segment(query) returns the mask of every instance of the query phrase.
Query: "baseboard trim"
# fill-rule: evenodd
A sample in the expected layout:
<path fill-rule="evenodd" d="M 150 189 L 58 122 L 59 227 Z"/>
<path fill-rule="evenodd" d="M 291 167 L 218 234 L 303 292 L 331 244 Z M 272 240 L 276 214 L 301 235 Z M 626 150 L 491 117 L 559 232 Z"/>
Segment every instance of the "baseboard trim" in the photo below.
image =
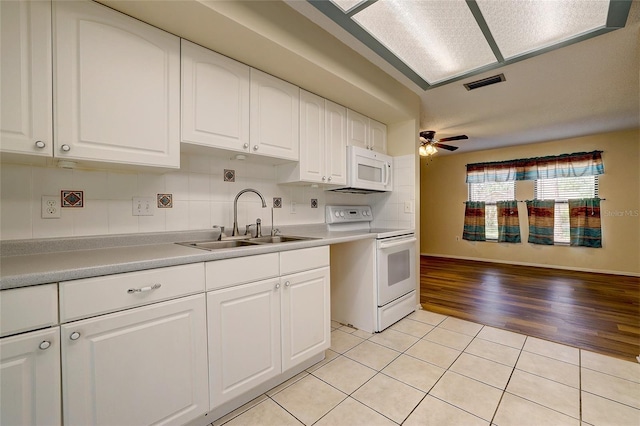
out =
<path fill-rule="evenodd" d="M 462 256 L 429 253 L 420 253 L 421 256 L 434 257 L 438 257 L 463 260 L 478 261 L 490 263 L 494 263 L 524 266 L 539 267 L 543 268 L 564 270 L 597 273 L 626 276 L 640 277 L 640 273 L 636 273 L 625 271 L 604 270 L 587 268 L 571 267 L 546 264 L 540 264 L 528 262 L 523 262 L 491 259 Z"/>

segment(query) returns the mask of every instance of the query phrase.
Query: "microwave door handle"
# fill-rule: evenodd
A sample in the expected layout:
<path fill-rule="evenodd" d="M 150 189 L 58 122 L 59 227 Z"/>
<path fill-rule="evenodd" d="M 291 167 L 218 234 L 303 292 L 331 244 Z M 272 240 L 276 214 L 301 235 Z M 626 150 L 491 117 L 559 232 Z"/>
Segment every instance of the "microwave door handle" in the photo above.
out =
<path fill-rule="evenodd" d="M 388 186 L 389 185 L 390 177 L 390 168 L 391 166 L 389 162 L 385 162 L 385 181 L 384 186 Z"/>
<path fill-rule="evenodd" d="M 399 241 L 385 242 L 381 242 L 379 248 L 382 249 L 386 249 L 391 248 L 402 245 L 411 243 L 411 244 L 416 242 L 417 240 L 414 236 L 413 238 L 407 239 L 403 239 Z"/>

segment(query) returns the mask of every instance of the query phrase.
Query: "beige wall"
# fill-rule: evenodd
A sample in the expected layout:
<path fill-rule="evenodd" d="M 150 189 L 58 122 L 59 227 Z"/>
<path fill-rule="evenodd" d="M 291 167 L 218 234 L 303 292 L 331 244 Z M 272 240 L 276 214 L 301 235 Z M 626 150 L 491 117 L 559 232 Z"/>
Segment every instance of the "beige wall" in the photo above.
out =
<path fill-rule="evenodd" d="M 603 134 L 495 150 L 480 151 L 456 155 L 437 156 L 431 160 L 421 159 L 421 253 L 423 254 L 521 264 L 526 264 L 573 269 L 640 275 L 640 218 L 637 213 L 640 209 L 640 132 L 636 130 Z M 465 181 L 465 165 L 470 163 L 507 160 L 602 149 L 605 172 L 599 179 L 599 196 L 606 199 L 601 205 L 602 219 L 603 245 L 601 249 L 561 246 L 540 246 L 527 243 L 528 225 L 524 203 L 519 204 L 520 225 L 523 243 L 513 244 L 486 242 L 469 242 L 461 239 L 464 215 L 464 202 L 467 198 L 467 185 Z M 534 181 L 518 181 L 516 185 L 516 200 L 533 199 Z"/>

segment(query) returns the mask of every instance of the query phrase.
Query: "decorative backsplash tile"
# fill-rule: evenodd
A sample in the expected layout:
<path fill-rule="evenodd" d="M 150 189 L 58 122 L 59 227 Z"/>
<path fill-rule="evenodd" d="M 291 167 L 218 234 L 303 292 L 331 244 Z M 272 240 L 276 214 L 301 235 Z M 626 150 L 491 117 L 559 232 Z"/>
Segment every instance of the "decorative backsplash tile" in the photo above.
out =
<path fill-rule="evenodd" d="M 317 208 L 318 206 L 318 200 L 316 199 L 311 199 L 311 208 Z"/>
<path fill-rule="evenodd" d="M 84 206 L 83 202 L 84 198 L 83 191 L 73 190 L 61 190 L 61 207 L 66 208 L 81 208 Z"/>
<path fill-rule="evenodd" d="M 235 170 L 225 169 L 224 170 L 224 181 L 227 182 L 235 182 Z"/>
<path fill-rule="evenodd" d="M 157 194 L 157 207 L 160 208 L 172 208 L 173 206 L 173 198 L 172 194 Z"/>
<path fill-rule="evenodd" d="M 241 162 L 218 156 L 205 157 L 183 155 L 186 168 L 169 172 L 108 170 L 75 170 L 52 167 L 4 164 L 0 168 L 0 181 L 2 185 L 2 198 L 0 204 L 0 236 L 3 240 L 172 231 L 207 229 L 213 224 L 231 227 L 233 220 L 233 202 L 236 195 L 242 188 L 255 188 L 261 192 L 266 200 L 272 200 L 274 222 L 279 226 L 318 223 L 324 223 L 324 207 L 328 204 L 344 205 L 355 202 L 351 195 L 325 191 L 321 188 L 279 185 L 274 167 L 270 165 Z M 394 182 L 404 183 L 391 194 L 358 197 L 358 202 L 371 204 L 374 209 L 375 227 L 408 227 L 414 223 L 400 223 L 409 215 L 401 214 L 403 203 L 413 199 L 414 188 L 413 181 L 405 178 L 415 176 L 413 162 L 405 161 L 406 167 L 396 167 L 396 172 L 405 176 L 394 175 Z M 271 212 L 263 209 L 256 197 L 242 197 L 238 202 L 238 221 L 251 224 L 258 217 L 270 224 Z M 76 207 L 64 209 L 61 219 L 52 222 L 32 213 L 40 210 L 41 195 L 60 193 L 61 205 Z M 156 195 L 156 208 L 153 216 L 132 217 L 132 198 L 141 194 Z M 220 176 L 225 170 L 232 171 L 236 182 L 220 183 Z M 293 200 L 300 207 L 295 214 L 283 206 L 284 200 Z M 66 191 L 67 199 L 63 202 L 61 188 L 78 188 Z M 311 200 L 317 200 L 317 207 L 311 209 Z M 196 164 L 197 168 L 189 169 L 189 164 Z"/>

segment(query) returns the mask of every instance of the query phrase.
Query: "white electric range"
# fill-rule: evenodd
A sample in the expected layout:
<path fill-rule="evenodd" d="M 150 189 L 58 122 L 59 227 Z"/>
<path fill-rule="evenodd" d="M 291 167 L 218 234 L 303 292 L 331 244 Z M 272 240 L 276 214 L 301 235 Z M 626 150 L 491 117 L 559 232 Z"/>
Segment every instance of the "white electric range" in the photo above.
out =
<path fill-rule="evenodd" d="M 326 206 L 325 217 L 329 231 L 334 232 L 360 231 L 376 234 L 375 239 L 360 240 L 348 243 L 333 245 L 331 251 L 331 303 L 333 320 L 371 333 L 381 331 L 415 310 L 418 303 L 417 297 L 416 246 L 417 241 L 414 229 L 385 229 L 369 228 L 373 218 L 371 206 Z"/>

